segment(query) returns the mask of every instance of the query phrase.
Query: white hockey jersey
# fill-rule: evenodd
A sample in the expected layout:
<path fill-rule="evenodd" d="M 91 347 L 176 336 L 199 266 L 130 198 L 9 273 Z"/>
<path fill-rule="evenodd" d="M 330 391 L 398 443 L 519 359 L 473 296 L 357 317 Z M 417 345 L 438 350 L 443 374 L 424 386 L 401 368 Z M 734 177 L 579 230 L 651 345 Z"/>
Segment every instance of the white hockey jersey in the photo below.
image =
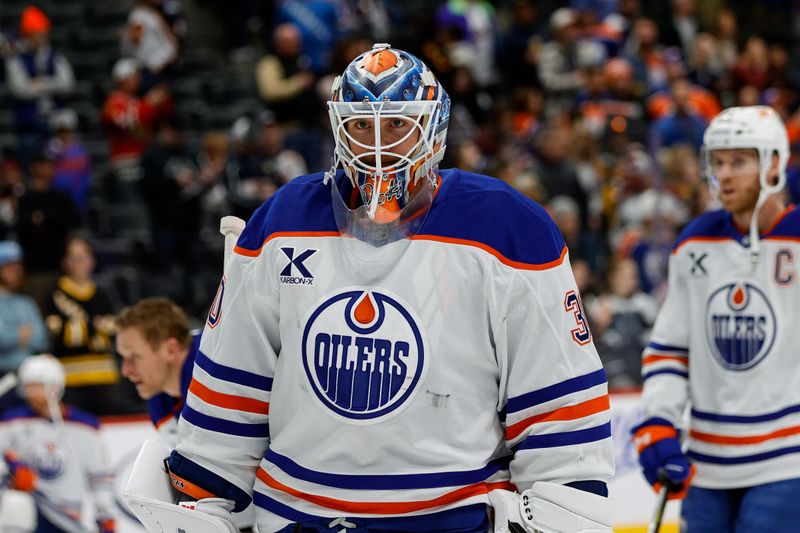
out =
<path fill-rule="evenodd" d="M 757 264 L 752 262 L 747 236 L 735 228 L 730 214 L 723 211 L 708 212 L 691 223 L 679 237 L 670 260 L 668 294 L 655 325 L 651 342 L 642 355 L 646 417 L 662 417 L 681 427 L 686 407 L 690 406 L 689 458 L 698 468 L 693 485 L 716 489 L 741 487 L 800 477 L 800 284 L 798 280 L 800 259 L 800 210 L 790 206 L 761 238 L 762 249 Z"/>
<path fill-rule="evenodd" d="M 241 236 L 211 308 L 179 426 L 179 441 L 171 465 L 178 475 L 212 493 L 226 480 L 254 499 L 260 531 L 275 531 L 292 522 L 337 517 L 396 517 L 429 514 L 466 506 L 485 507 L 492 489 L 526 489 L 539 480 L 567 483 L 585 480 L 607 481 L 614 471 L 606 380 L 582 311 L 562 237 L 544 210 L 500 181 L 455 170 L 446 170 L 427 218 L 416 236 L 378 248 L 339 234 L 332 209 L 330 188 L 320 174 L 293 179 L 255 213 Z"/>
<path fill-rule="evenodd" d="M 83 502 L 91 496 L 95 501 L 97 521 L 113 519 L 113 507 L 112 476 L 98 430 L 100 425 L 95 417 L 71 407 L 67 407 L 63 414 L 64 425 L 61 431 L 47 419 L 41 417 L 26 406 L 6 411 L 0 423 L 0 454 L 12 449 L 22 460 L 34 469 L 37 475 L 35 499 L 38 509 L 53 524 L 68 533 L 84 533 L 81 514 Z"/>

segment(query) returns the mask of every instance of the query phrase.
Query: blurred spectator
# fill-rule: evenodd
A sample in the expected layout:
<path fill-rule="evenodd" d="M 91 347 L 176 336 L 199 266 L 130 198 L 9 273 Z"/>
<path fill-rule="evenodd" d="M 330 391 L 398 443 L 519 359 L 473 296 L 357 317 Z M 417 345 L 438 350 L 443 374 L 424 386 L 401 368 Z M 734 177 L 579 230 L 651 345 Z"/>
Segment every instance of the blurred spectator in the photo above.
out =
<path fill-rule="evenodd" d="M 332 50 L 339 33 L 339 14 L 336 0 L 280 0 L 275 15 L 276 28 L 273 33 L 273 37 L 276 41 L 278 28 L 285 23 L 291 23 L 300 32 L 298 56 L 302 54 L 307 59 L 308 63 L 305 67 L 315 74 L 320 75 L 326 72 Z M 276 43 L 275 51 L 278 55 Z"/>
<path fill-rule="evenodd" d="M 314 124 L 321 108 L 313 90 L 315 76 L 311 69 L 307 58 L 302 55 L 302 36 L 297 26 L 286 22 L 276 27 L 273 34 L 273 52 L 263 57 L 256 66 L 256 79 L 260 96 L 275 113 L 278 121 L 287 126 L 307 125 Z"/>
<path fill-rule="evenodd" d="M 436 12 L 437 27 L 456 27 L 460 29 L 463 40 L 470 49 L 470 55 L 475 59 L 466 63 L 458 63 L 463 66 L 468 68 L 476 84 L 482 88 L 491 85 L 496 80 L 495 59 L 496 25 L 494 8 L 487 0 L 446 0 Z"/>
<path fill-rule="evenodd" d="M 159 85 L 147 92 L 143 98 L 139 96 L 141 85 L 141 68 L 137 59 L 125 58 L 116 62 L 111 75 L 117 88 L 107 97 L 103 107 L 100 121 L 109 143 L 111 165 L 119 180 L 130 183 L 139 180 L 139 160 L 154 136 L 157 122 L 167 116 L 171 110 L 171 102 L 168 93 L 164 87 Z"/>
<path fill-rule="evenodd" d="M 493 104 L 493 100 L 488 91 L 478 87 L 473 76 L 472 70 L 462 66 L 458 66 L 453 69 L 448 94 L 451 99 L 451 114 L 453 108 L 457 108 L 468 113 L 470 118 L 474 123 L 481 124 L 485 122 Z M 520 112 L 530 112 L 529 102 L 522 101 Z"/>
<path fill-rule="evenodd" d="M 761 93 L 757 88 L 751 85 L 745 85 L 739 89 L 736 95 L 735 105 L 740 106 L 749 106 L 761 104 Z"/>
<path fill-rule="evenodd" d="M 183 13 L 182 0 L 163 0 L 157 3 L 156 8 L 160 13 L 166 22 L 172 34 L 175 38 L 178 44 L 179 52 L 182 47 L 188 34 L 188 26 L 186 18 Z"/>
<path fill-rule="evenodd" d="M 354 34 L 341 38 L 336 44 L 331 56 L 330 66 L 327 73 L 319 78 L 316 83 L 316 91 L 318 102 L 326 101 L 329 97 L 334 79 L 357 57 L 361 54 L 369 50 L 372 46 L 372 41 L 363 35 L 358 34 Z"/>
<path fill-rule="evenodd" d="M 636 81 L 632 64 L 626 58 L 613 58 L 606 63 L 604 71 L 608 91 L 603 102 L 603 107 L 606 128 L 617 134 L 623 134 L 630 140 L 640 139 L 645 135 L 647 130 L 645 109 L 642 97 L 643 87 Z"/>
<path fill-rule="evenodd" d="M 615 28 L 618 34 L 620 46 L 620 51 L 625 49 L 633 28 L 634 22 L 641 14 L 641 5 L 640 0 L 618 0 L 617 5 L 617 11 L 609 14 L 604 18 L 604 23 Z"/>
<path fill-rule="evenodd" d="M 512 5 L 511 20 L 510 27 L 500 35 L 497 54 L 497 65 L 505 84 L 511 89 L 521 86 L 540 86 L 536 64 L 536 50 L 541 44 L 542 23 L 539 18 L 539 12 L 533 0 L 516 0 Z"/>
<path fill-rule="evenodd" d="M 709 90 L 690 82 L 686 85 L 687 77 L 682 62 L 676 58 L 667 62 L 667 86 L 651 95 L 647 100 L 647 109 L 652 119 L 660 119 L 676 111 L 676 98 L 674 92 L 677 82 L 678 97 L 686 99 L 685 105 L 695 114 L 700 116 L 706 124 L 723 109 L 715 94 Z"/>
<path fill-rule="evenodd" d="M 564 7 L 556 10 L 550 17 L 550 28 L 554 39 L 543 43 L 539 53 L 538 68 L 539 78 L 545 91 L 548 116 L 552 116 L 567 110 L 578 90 L 582 85 L 582 80 L 578 68 L 576 55 L 579 30 L 577 23 L 577 13 L 573 9 Z"/>
<path fill-rule="evenodd" d="M 166 75 L 166 71 L 177 61 L 179 48 L 178 41 L 160 10 L 163 0 L 139 0 L 129 14 L 127 25 L 122 34 L 122 55 L 133 56 L 146 68 L 143 72 L 143 87 L 146 91 Z"/>
<path fill-rule="evenodd" d="M 67 236 L 81 225 L 81 216 L 68 194 L 53 189 L 53 180 L 55 176 L 55 162 L 52 157 L 45 149 L 35 155 L 30 167 L 29 187 L 19 199 L 18 216 L 18 235 L 20 244 L 25 253 L 25 267 L 27 274 L 25 292 L 31 295 L 41 306 L 59 276 L 61 263 L 67 240 Z"/>
<path fill-rule="evenodd" d="M 688 220 L 688 208 L 672 193 L 663 189 L 656 189 L 649 185 L 637 194 L 631 195 L 622 202 L 619 209 L 620 213 L 621 231 L 617 232 L 614 239 L 615 256 L 619 258 L 631 257 L 637 264 L 639 269 L 639 283 L 642 290 L 660 299 L 666 287 L 668 261 L 679 230 Z"/>
<path fill-rule="evenodd" d="M 591 269 L 586 261 L 581 259 L 573 259 L 570 257 L 571 266 L 575 280 L 576 287 L 584 300 L 593 294 L 595 282 L 592 269 Z"/>
<path fill-rule="evenodd" d="M 168 289 L 177 291 L 175 298 L 179 300 L 181 305 L 194 311 L 208 305 L 208 301 L 197 302 L 202 293 L 195 286 L 198 273 L 203 264 L 201 243 L 198 238 L 203 219 L 203 200 L 215 186 L 221 171 L 222 160 L 205 161 L 202 170 L 198 165 L 195 157 L 187 148 L 183 134 L 173 124 L 164 124 L 156 141 L 148 148 L 142 159 L 142 171 L 141 190 L 149 214 L 152 241 L 154 246 L 154 266 L 157 272 L 167 273 L 178 281 Z"/>
<path fill-rule="evenodd" d="M 626 45 L 626 55 L 633 65 L 636 79 L 646 86 L 648 93 L 663 88 L 667 82 L 666 61 L 664 53 L 664 47 L 659 41 L 658 25 L 651 19 L 642 17 L 634 22 L 632 33 Z"/>
<path fill-rule="evenodd" d="M 608 378 L 610 388 L 629 388 L 641 385 L 641 353 L 647 343 L 648 336 L 656 315 L 658 307 L 656 300 L 639 289 L 638 267 L 632 259 L 621 259 L 614 264 L 609 273 L 610 293 L 598 296 L 588 307 L 589 318 L 594 338 Z"/>
<path fill-rule="evenodd" d="M 243 118 L 237 123 L 239 151 L 235 156 L 236 171 L 227 175 L 228 194 L 236 216 L 247 220 L 255 209 L 275 192 L 277 188 L 294 178 L 308 172 L 303 160 L 298 153 L 284 147 L 282 128 L 271 111 L 265 110 L 254 119 Z"/>
<path fill-rule="evenodd" d="M 14 101 L 14 125 L 20 159 L 23 166 L 27 165 L 32 155 L 47 140 L 49 115 L 55 109 L 63 106 L 66 98 L 75 88 L 75 80 L 71 65 L 65 56 L 52 48 L 49 38 L 52 23 L 41 10 L 34 6 L 28 6 L 22 13 L 19 31 L 22 38 L 19 51 L 6 60 L 5 73 L 8 86 Z"/>
<path fill-rule="evenodd" d="M 512 119 L 513 135 L 518 142 L 527 144 L 533 140 L 542 124 L 544 112 L 544 106 L 545 102 L 541 90 L 533 87 L 518 87 L 514 91 L 511 97 L 512 104 L 511 108 L 513 113 Z"/>
<path fill-rule="evenodd" d="M 18 217 L 18 205 L 19 199 L 25 191 L 24 177 L 19 162 L 11 155 L 7 153 L 0 162 L 0 240 L 7 239 L 12 232 L 16 229 Z"/>
<path fill-rule="evenodd" d="M 371 36 L 374 42 L 386 42 L 390 40 L 393 31 L 392 24 L 397 21 L 393 19 L 393 15 L 397 15 L 396 3 L 389 0 L 337 0 L 336 5 L 338 10 L 337 25 L 338 41 L 341 37 L 360 33 Z"/>
<path fill-rule="evenodd" d="M 107 293 L 93 281 L 95 258 L 90 244 L 84 237 L 72 237 L 68 241 L 62 263 L 63 276 L 59 278 L 56 287 L 50 294 L 43 309 L 46 325 L 52 340 L 52 352 L 64 366 L 66 377 L 65 401 L 96 415 L 118 414 L 132 411 L 130 404 L 130 394 L 119 387 L 120 379 L 119 369 L 112 352 L 112 336 L 114 332 L 114 311 Z"/>
<path fill-rule="evenodd" d="M 573 199 L 578 206 L 580 214 L 580 226 L 584 227 L 587 221 L 588 205 L 588 200 L 585 192 L 581 185 L 575 166 L 568 158 L 569 142 L 569 134 L 564 128 L 556 126 L 547 126 L 541 131 L 535 144 L 538 159 L 535 168 L 537 176 L 547 195 L 548 200 L 563 195 Z"/>
<path fill-rule="evenodd" d="M 694 39 L 688 61 L 688 79 L 694 84 L 715 92 L 720 93 L 723 88 L 722 83 L 723 67 L 721 59 L 716 54 L 716 42 L 714 37 L 708 33 L 701 33 Z"/>
<path fill-rule="evenodd" d="M 601 231 L 603 208 L 603 184 L 608 173 L 609 159 L 600 149 L 601 145 L 599 141 L 584 124 L 578 123 L 572 130 L 569 142 L 570 157 L 574 164 L 582 189 L 586 192 L 589 203 L 587 225 L 594 231 Z"/>
<path fill-rule="evenodd" d="M 705 119 L 697 113 L 690 100 L 691 83 L 685 79 L 678 79 L 671 83 L 672 111 L 653 124 L 650 135 L 650 144 L 657 149 L 663 147 L 668 147 L 678 144 L 688 144 L 694 147 L 698 154 L 703 141 L 703 136 L 707 123 Z"/>
<path fill-rule="evenodd" d="M 256 66 L 256 79 L 259 93 L 269 109 L 273 111 L 277 121 L 284 129 L 287 145 L 302 155 L 308 165 L 316 165 L 319 159 L 320 135 L 315 131 L 320 121 L 320 115 L 323 105 L 316 95 L 315 86 L 316 77 L 310 66 L 307 56 L 302 55 L 302 37 L 297 25 L 285 23 L 276 27 L 273 36 L 273 52 L 263 57 Z"/>
<path fill-rule="evenodd" d="M 77 114 L 70 109 L 63 109 L 53 112 L 50 121 L 50 126 L 54 134 L 47 146 L 47 150 L 52 154 L 56 163 L 55 174 L 53 182 L 53 189 L 69 194 L 75 205 L 82 213 L 86 213 L 88 206 L 88 197 L 92 179 L 91 170 L 91 159 L 87 149 L 78 139 L 75 132 L 78 124 Z"/>
<path fill-rule="evenodd" d="M 0 375 L 15 371 L 23 360 L 29 355 L 47 350 L 47 337 L 45 327 L 38 307 L 30 297 L 19 293 L 24 278 L 23 255 L 21 247 L 15 241 L 0 241 Z"/>
<path fill-rule="evenodd" d="M 687 144 L 694 147 L 695 153 L 699 153 L 703 142 L 703 133 L 706 129 L 706 121 L 694 109 L 689 99 L 691 86 L 688 80 L 681 79 L 673 82 L 671 87 L 672 105 L 672 111 L 654 123 L 650 133 L 651 139 L 651 146 L 658 148 L 667 147 L 679 144 Z"/>
<path fill-rule="evenodd" d="M 764 40 L 756 36 L 751 36 L 747 41 L 743 50 L 732 69 L 732 74 L 733 88 L 737 90 L 745 86 L 752 86 L 761 91 L 767 88 L 773 81 L 767 45 Z"/>
<path fill-rule="evenodd" d="M 663 186 L 669 194 L 674 194 L 680 205 L 675 214 L 681 213 L 683 217 L 680 222 L 685 222 L 706 210 L 709 206 L 703 203 L 706 199 L 704 193 L 708 192 L 708 187 L 703 178 L 703 171 L 700 160 L 693 146 L 685 145 L 677 145 L 670 148 L 661 150 L 656 154 L 663 173 Z"/>
<path fill-rule="evenodd" d="M 488 158 L 483 154 L 478 146 L 473 141 L 466 141 L 447 148 L 455 152 L 454 161 L 454 166 L 465 171 L 483 174 L 488 174 L 490 171 L 488 167 Z"/>
<path fill-rule="evenodd" d="M 671 17 L 664 20 L 660 30 L 660 40 L 665 46 L 670 47 L 674 46 L 682 49 L 684 56 L 688 56 L 695 38 L 700 29 L 700 24 L 695 12 L 695 0 L 671 0 Z"/>
<path fill-rule="evenodd" d="M 722 67 L 726 71 L 732 68 L 736 61 L 738 56 L 739 40 L 737 20 L 732 10 L 728 9 L 720 9 L 716 16 L 716 22 L 713 34 L 716 39 L 714 56 L 719 59 Z"/>
<path fill-rule="evenodd" d="M 546 207 L 563 236 L 570 253 L 572 259 L 586 261 L 592 270 L 598 270 L 598 261 L 602 255 L 599 242 L 594 234 L 588 230 L 582 229 L 580 212 L 577 202 L 572 198 L 565 196 L 556 196 L 547 203 Z"/>

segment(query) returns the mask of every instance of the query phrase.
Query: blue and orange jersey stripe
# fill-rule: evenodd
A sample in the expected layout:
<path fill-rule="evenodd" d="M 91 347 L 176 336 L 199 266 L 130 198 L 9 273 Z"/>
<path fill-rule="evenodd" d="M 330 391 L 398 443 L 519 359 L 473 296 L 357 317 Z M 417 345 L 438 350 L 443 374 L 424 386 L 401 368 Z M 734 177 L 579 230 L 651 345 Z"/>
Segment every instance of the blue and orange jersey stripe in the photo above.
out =
<path fill-rule="evenodd" d="M 428 500 L 388 502 L 371 502 L 367 501 L 355 502 L 304 492 L 293 488 L 277 480 L 262 468 L 258 469 L 256 477 L 267 486 L 273 489 L 318 506 L 351 514 L 399 515 L 432 509 L 461 501 L 471 497 L 487 494 L 493 490 L 502 489 L 514 491 L 516 487 L 508 481 L 496 482 L 480 482 L 469 485 Z"/>
<path fill-rule="evenodd" d="M 265 415 L 269 414 L 269 402 L 259 400 L 242 396 L 223 393 L 218 392 L 204 385 L 194 377 L 189 387 L 189 391 L 207 404 L 223 408 Z"/>
<path fill-rule="evenodd" d="M 514 439 L 524 432 L 524 430 L 533 425 L 538 423 L 562 421 L 570 421 L 595 415 L 610 409 L 610 405 L 608 395 L 604 395 L 573 405 L 563 407 L 550 411 L 532 416 L 507 427 L 506 432 L 506 437 L 509 441 Z"/>

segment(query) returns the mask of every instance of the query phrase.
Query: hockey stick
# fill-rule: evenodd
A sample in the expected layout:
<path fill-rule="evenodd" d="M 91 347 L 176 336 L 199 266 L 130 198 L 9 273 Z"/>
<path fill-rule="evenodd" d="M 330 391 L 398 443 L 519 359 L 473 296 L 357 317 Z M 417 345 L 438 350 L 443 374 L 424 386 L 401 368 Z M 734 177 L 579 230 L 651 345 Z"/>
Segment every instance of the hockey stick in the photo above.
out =
<path fill-rule="evenodd" d="M 229 258 L 232 254 L 239 236 L 245 228 L 245 221 L 235 216 L 225 216 L 220 219 L 220 233 L 225 237 L 224 256 L 224 264 L 227 264 Z"/>
<path fill-rule="evenodd" d="M 661 486 L 658 494 L 656 508 L 652 519 L 648 526 L 647 533 L 659 533 L 663 519 L 664 514 L 670 491 L 679 489 L 680 485 L 675 485 L 668 477 L 663 467 L 659 472 L 659 478 Z M 680 446 L 684 454 L 688 451 L 688 440 Z"/>
<path fill-rule="evenodd" d="M 664 513 L 668 499 L 668 495 L 669 491 L 665 483 L 659 491 L 657 501 L 656 509 L 653 517 L 648 526 L 647 533 L 659 533 Z"/>
<path fill-rule="evenodd" d="M 5 395 L 17 386 L 19 382 L 17 376 L 13 373 L 8 373 L 0 379 L 0 397 Z"/>

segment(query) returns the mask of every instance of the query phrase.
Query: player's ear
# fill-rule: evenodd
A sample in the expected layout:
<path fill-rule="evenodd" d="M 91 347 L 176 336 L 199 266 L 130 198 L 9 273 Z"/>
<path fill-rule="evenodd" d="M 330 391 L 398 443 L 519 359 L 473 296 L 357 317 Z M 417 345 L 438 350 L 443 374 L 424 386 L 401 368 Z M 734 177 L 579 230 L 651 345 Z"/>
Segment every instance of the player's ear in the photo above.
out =
<path fill-rule="evenodd" d="M 780 162 L 779 157 L 777 152 L 773 152 L 772 157 L 771 164 L 768 173 L 768 182 L 773 185 L 777 183 L 778 179 L 778 170 Z"/>
<path fill-rule="evenodd" d="M 174 337 L 170 337 L 164 341 L 164 353 L 166 357 L 169 362 L 173 362 L 177 360 L 181 351 L 181 345 L 179 341 Z"/>

